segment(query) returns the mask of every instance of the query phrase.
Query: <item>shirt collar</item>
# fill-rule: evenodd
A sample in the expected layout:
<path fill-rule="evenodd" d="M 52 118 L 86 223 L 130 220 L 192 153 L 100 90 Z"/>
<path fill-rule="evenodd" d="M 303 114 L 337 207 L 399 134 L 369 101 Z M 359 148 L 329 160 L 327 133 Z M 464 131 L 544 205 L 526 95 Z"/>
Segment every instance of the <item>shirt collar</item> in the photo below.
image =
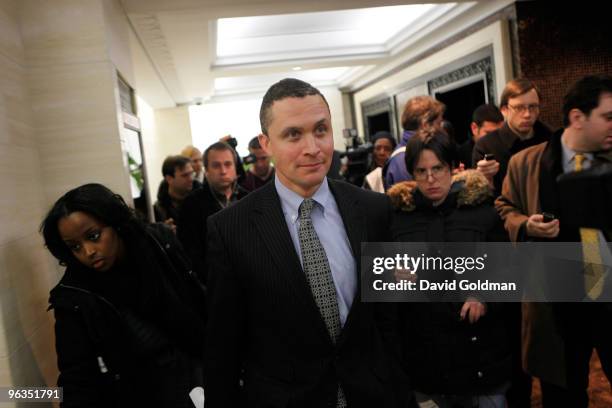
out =
<path fill-rule="evenodd" d="M 286 214 L 290 216 L 292 223 L 296 222 L 298 218 L 300 205 L 304 201 L 304 197 L 296 193 L 284 185 L 280 180 L 277 174 L 275 174 L 274 181 L 277 192 L 280 198 L 283 210 Z M 316 202 L 318 209 L 319 207 L 324 215 L 325 213 L 325 208 L 329 205 L 332 198 L 332 194 L 328 184 L 327 178 L 325 177 L 322 183 L 312 197 L 312 199 Z"/>
<path fill-rule="evenodd" d="M 573 169 L 575 166 L 575 158 L 576 152 L 571 149 L 563 142 L 563 138 L 561 138 L 562 153 L 563 161 L 563 168 L 569 168 Z M 594 157 L 592 153 L 583 153 L 587 161 L 592 161 Z"/>
<path fill-rule="evenodd" d="M 207 182 L 207 185 L 216 201 L 220 204 L 222 208 L 226 208 L 229 204 L 237 200 L 237 182 L 234 182 L 232 189 L 232 193 L 229 199 L 227 197 L 224 193 L 221 193 L 214 189 L 211 184 Z"/>

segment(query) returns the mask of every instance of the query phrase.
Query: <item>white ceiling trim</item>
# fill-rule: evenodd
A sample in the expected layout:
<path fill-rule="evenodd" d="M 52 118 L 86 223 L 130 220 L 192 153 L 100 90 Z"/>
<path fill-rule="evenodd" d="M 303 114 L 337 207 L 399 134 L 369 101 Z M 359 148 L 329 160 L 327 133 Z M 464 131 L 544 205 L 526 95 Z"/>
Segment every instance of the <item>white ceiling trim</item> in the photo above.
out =
<path fill-rule="evenodd" d="M 315 62 L 324 61 L 331 61 L 340 63 L 347 60 L 378 59 L 383 59 L 389 57 L 390 53 L 382 46 L 370 46 L 368 47 L 338 48 L 320 49 L 308 51 L 296 52 L 291 52 L 279 54 L 257 54 L 245 55 L 238 57 L 218 58 L 212 68 L 214 70 L 238 67 L 259 67 L 272 66 L 281 62 L 284 66 L 288 63 L 295 65 L 306 65 Z"/>
<path fill-rule="evenodd" d="M 133 14 L 128 16 L 136 35 L 144 47 L 157 71 L 159 72 L 161 79 L 174 101 L 180 101 L 185 99 L 184 93 L 179 79 L 174 61 L 169 47 L 167 43 L 158 17 L 154 14 Z"/>
<path fill-rule="evenodd" d="M 347 91 L 353 91 L 367 86 L 408 61 L 416 58 L 423 53 L 444 43 L 456 35 L 473 26 L 487 17 L 501 10 L 514 2 L 514 0 L 490 0 L 492 1 L 459 4 L 443 16 L 432 22 L 424 34 L 414 38 L 408 43 L 404 44 L 394 52 L 393 57 L 402 54 L 400 58 L 390 58 L 387 64 L 381 64 L 369 71 L 365 75 L 350 82 L 346 81 L 339 85 Z"/>
<path fill-rule="evenodd" d="M 309 31 L 282 35 L 265 35 L 245 39 L 238 36 L 238 47 L 242 46 L 244 50 L 238 55 L 222 55 L 216 48 L 213 59 L 212 70 L 234 67 L 263 66 L 287 60 L 306 63 L 310 60 L 318 60 L 332 58 L 342 61 L 345 57 L 362 59 L 367 58 L 387 58 L 391 56 L 408 41 L 434 21 L 455 8 L 456 4 L 449 4 L 435 5 L 426 10 L 424 17 L 419 16 L 415 25 L 412 21 L 408 27 L 398 32 L 382 43 L 364 43 L 356 45 L 349 45 L 352 30 L 343 30 L 329 31 L 331 28 L 318 32 Z M 311 44 L 326 43 L 325 39 L 330 39 L 334 33 L 342 33 L 342 38 L 335 39 L 337 46 L 329 45 L 329 40 L 326 47 L 317 46 L 288 52 L 286 48 L 278 52 L 261 52 L 249 51 L 262 48 L 267 43 L 298 44 L 302 43 Z M 217 29 L 211 37 L 215 44 L 219 42 Z M 339 15 L 349 11 L 338 11 Z"/>
<path fill-rule="evenodd" d="M 444 4 L 436 6 L 427 14 L 426 18 L 422 19 L 415 24 L 407 27 L 392 38 L 386 43 L 387 49 L 393 55 L 415 42 L 417 39 L 429 34 L 440 25 L 439 22 L 442 18 L 448 21 L 450 15 L 456 16 L 477 4 L 476 3 L 450 4 Z"/>
<path fill-rule="evenodd" d="M 221 76 L 225 72 L 234 70 L 269 69 L 280 68 L 281 70 L 290 69 L 294 66 L 302 66 L 302 68 L 307 69 L 322 67 L 332 67 L 340 65 L 348 65 L 352 66 L 359 65 L 369 65 L 381 63 L 391 55 L 387 52 L 380 53 L 360 54 L 339 56 L 300 58 L 296 58 L 292 59 L 287 57 L 282 60 L 257 63 L 251 63 L 224 65 L 220 66 L 216 65 L 211 66 L 211 72 L 217 72 L 217 76 Z"/>

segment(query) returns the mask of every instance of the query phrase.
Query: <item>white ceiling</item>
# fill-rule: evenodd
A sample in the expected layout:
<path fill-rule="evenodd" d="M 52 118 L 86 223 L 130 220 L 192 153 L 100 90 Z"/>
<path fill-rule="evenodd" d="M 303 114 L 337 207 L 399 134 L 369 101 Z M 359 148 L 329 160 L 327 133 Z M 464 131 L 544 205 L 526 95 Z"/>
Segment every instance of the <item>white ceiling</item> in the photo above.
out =
<path fill-rule="evenodd" d="M 214 64 L 218 67 L 235 64 L 262 63 L 292 59 L 324 58 L 362 54 L 378 54 L 386 51 L 389 40 L 433 8 L 433 5 L 408 5 L 360 9 L 266 16 L 219 19 L 216 25 L 216 58 Z"/>
<path fill-rule="evenodd" d="M 135 76 L 146 69 L 147 81 L 139 81 L 137 90 L 145 99 L 154 101 L 155 108 L 253 95 L 261 96 L 271 83 L 288 76 L 301 78 L 318 86 L 334 86 L 349 89 L 372 70 L 386 62 L 418 40 L 437 30 L 444 29 L 446 24 L 476 6 L 493 3 L 506 4 L 508 0 L 493 0 L 444 2 L 431 0 L 426 4 L 400 4 L 419 2 L 390 0 L 258 0 L 121 0 L 143 52 L 134 53 Z M 150 75 L 151 68 L 156 72 L 156 79 Z"/>

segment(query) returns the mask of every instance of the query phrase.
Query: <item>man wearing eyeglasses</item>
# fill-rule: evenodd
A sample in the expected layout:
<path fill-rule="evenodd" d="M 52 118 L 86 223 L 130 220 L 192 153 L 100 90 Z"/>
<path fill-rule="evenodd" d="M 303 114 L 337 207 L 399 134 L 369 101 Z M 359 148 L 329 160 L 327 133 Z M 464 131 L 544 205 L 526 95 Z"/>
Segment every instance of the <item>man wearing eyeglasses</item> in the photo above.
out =
<path fill-rule="evenodd" d="M 576 271 L 576 275 L 585 274 L 578 282 L 555 270 L 555 279 L 563 275 L 565 285 L 576 285 L 585 301 L 578 303 L 525 303 L 523 310 L 524 363 L 527 370 L 540 379 L 543 408 L 559 407 L 588 408 L 589 362 L 596 347 L 606 377 L 612 381 L 612 303 L 607 302 L 604 290 L 609 281 L 607 268 L 612 257 L 606 243 L 612 241 L 612 232 L 602 219 L 587 228 L 577 228 L 565 218 L 571 204 L 563 202 L 558 177 L 562 174 L 589 170 L 603 171 L 612 164 L 612 77 L 608 75 L 586 76 L 573 85 L 563 99 L 563 128 L 556 132 L 548 142 L 526 149 L 511 158 L 501 197 L 495 203 L 512 241 L 582 242 L 582 262 L 568 262 Z M 554 214 L 557 218 L 550 220 L 545 219 L 544 213 Z M 591 199 L 577 192 L 583 200 Z"/>
<path fill-rule="evenodd" d="M 512 155 L 530 146 L 536 145 L 549 140 L 552 133 L 548 127 L 538 120 L 541 100 L 540 94 L 534 83 L 527 79 L 519 78 L 507 83 L 501 97 L 500 108 L 505 120 L 504 125 L 499 129 L 488 134 L 477 141 L 473 151 L 473 166 L 483 173 L 489 180 L 495 190 L 495 195 L 499 196 L 507 169 L 507 165 Z M 485 159 L 485 154 L 493 155 L 492 158 Z"/>
<path fill-rule="evenodd" d="M 502 93 L 500 104 L 500 109 L 504 117 L 505 121 L 503 126 L 479 139 L 475 144 L 473 152 L 473 166 L 485 175 L 493 187 L 496 196 L 500 195 L 508 164 L 512 156 L 528 147 L 536 145 L 549 140 L 552 134 L 549 128 L 538 120 L 541 99 L 539 91 L 532 81 L 520 77 L 507 83 Z M 531 378 L 523 372 L 521 361 L 521 304 L 513 304 L 508 308 L 507 329 L 511 339 L 510 343 L 513 355 L 513 363 L 512 386 L 507 395 L 509 408 L 529 406 L 531 397 Z M 485 154 L 494 156 L 485 158 Z"/>

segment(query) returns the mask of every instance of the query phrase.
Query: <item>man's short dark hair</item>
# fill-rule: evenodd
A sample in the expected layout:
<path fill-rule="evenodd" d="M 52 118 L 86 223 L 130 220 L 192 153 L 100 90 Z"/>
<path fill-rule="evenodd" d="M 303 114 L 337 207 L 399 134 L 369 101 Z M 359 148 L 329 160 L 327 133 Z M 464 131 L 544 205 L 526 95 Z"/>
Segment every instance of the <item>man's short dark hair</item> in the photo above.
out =
<path fill-rule="evenodd" d="M 209 152 L 213 150 L 218 151 L 224 151 L 226 150 L 231 152 L 235 165 L 236 163 L 236 152 L 231 146 L 224 142 L 215 142 L 206 149 L 203 155 L 203 160 L 204 168 L 207 169 L 209 163 L 208 159 L 209 155 Z"/>
<path fill-rule="evenodd" d="M 163 177 L 168 176 L 175 177 L 175 172 L 178 168 L 179 171 L 183 169 L 187 164 L 191 164 L 191 159 L 181 155 L 177 155 L 173 156 L 167 156 L 162 165 L 162 173 Z"/>
<path fill-rule="evenodd" d="M 595 75 L 591 76 L 586 76 L 574 83 L 567 93 L 564 97 L 563 112 L 563 123 L 564 127 L 568 127 L 570 123 L 569 118 L 569 114 L 572 109 L 578 109 L 586 115 L 589 116 L 592 110 L 596 108 L 600 102 L 600 97 L 602 93 L 612 93 L 612 76 L 606 75 Z"/>
<path fill-rule="evenodd" d="M 294 78 L 286 78 L 272 85 L 267 91 L 263 98 L 260 110 L 260 118 L 261 130 L 263 134 L 268 134 L 268 127 L 271 121 L 270 112 L 272 106 L 274 102 L 287 98 L 302 98 L 313 95 L 318 95 L 323 99 L 329 110 L 329 104 L 319 90 L 308 83 Z"/>
<path fill-rule="evenodd" d="M 484 122 L 489 122 L 496 123 L 503 122 L 504 118 L 501 112 L 495 105 L 489 104 L 482 104 L 475 109 L 473 113 L 472 120 L 478 127 L 482 126 Z"/>
<path fill-rule="evenodd" d="M 509 99 L 518 97 L 525 94 L 533 89 L 537 94 L 540 102 L 542 98 L 541 94 L 535 84 L 530 80 L 526 78 L 517 78 L 508 82 L 504 88 L 501 96 L 500 103 L 500 107 L 508 106 Z"/>
<path fill-rule="evenodd" d="M 419 130 L 409 141 L 406 147 L 405 156 L 405 162 L 407 171 L 412 175 L 421 155 L 424 150 L 431 150 L 440 161 L 449 166 L 452 170 L 457 157 L 457 146 L 443 130 L 432 128 Z"/>
<path fill-rule="evenodd" d="M 260 146 L 259 138 L 256 136 L 251 139 L 248 145 L 248 149 L 261 149 L 261 144 Z"/>

